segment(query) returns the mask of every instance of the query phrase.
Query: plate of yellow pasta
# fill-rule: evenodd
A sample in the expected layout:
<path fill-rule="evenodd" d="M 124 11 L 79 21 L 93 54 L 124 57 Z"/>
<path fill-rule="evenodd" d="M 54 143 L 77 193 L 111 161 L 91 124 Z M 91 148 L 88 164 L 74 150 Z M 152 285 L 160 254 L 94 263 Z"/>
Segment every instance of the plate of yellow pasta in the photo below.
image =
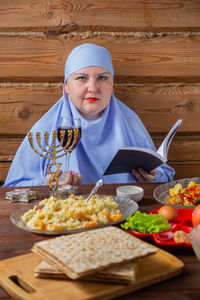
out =
<path fill-rule="evenodd" d="M 52 196 L 34 204 L 25 207 L 13 213 L 11 220 L 16 226 L 27 231 L 43 234 L 53 235 L 68 234 L 105 226 L 116 224 L 123 221 L 127 217 L 134 214 L 138 208 L 138 204 L 132 200 L 122 197 L 117 196 L 101 195 L 96 195 L 91 196 L 93 197 L 88 202 L 86 201 L 87 195 L 70 195 L 67 199 L 62 199 Z"/>

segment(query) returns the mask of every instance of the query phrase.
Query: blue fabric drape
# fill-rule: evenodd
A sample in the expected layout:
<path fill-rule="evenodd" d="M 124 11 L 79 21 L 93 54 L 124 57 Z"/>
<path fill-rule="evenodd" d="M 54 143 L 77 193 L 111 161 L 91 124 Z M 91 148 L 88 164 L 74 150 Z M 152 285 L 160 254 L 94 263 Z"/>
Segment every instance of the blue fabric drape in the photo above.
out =
<path fill-rule="evenodd" d="M 64 96 L 36 123 L 30 131 L 34 133 L 38 131 L 41 132 L 48 131 L 50 136 L 52 131 L 56 130 L 60 116 L 68 116 L 72 115 L 81 119 L 82 129 L 82 134 L 80 142 L 72 152 L 70 162 L 70 169 L 74 171 L 82 174 L 82 184 L 88 184 L 94 183 L 101 178 L 106 168 L 115 154 L 121 147 L 128 146 L 134 146 L 150 148 L 156 150 L 151 138 L 144 126 L 142 122 L 137 115 L 113 95 L 109 105 L 101 116 L 95 120 L 87 120 L 82 116 L 64 92 Z M 20 186 L 43 185 L 46 177 L 48 159 L 41 158 L 33 151 L 26 136 L 16 154 L 10 169 L 4 186 Z M 162 182 L 173 180 L 174 170 L 169 166 L 164 164 L 157 168 L 157 174 L 154 180 Z M 118 174 L 108 175 L 103 178 L 105 183 L 126 183 L 136 182 L 131 174 Z M 65 166 L 66 160 L 66 155 L 56 161 L 62 163 L 62 166 Z M 42 146 L 45 147 L 45 142 Z"/>

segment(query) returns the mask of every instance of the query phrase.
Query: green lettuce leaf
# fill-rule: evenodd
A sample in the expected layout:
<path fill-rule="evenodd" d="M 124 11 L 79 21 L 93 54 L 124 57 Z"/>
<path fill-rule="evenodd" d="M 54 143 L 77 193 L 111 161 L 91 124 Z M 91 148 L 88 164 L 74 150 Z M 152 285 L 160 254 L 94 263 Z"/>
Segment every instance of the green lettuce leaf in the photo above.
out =
<path fill-rule="evenodd" d="M 138 232 L 145 233 L 157 233 L 165 231 L 171 229 L 171 225 L 168 222 L 164 217 L 163 215 L 155 214 L 150 214 L 142 213 L 138 211 L 132 216 L 130 216 L 126 218 L 126 222 L 123 224 L 121 224 L 121 227 L 126 230 L 130 228 Z"/>

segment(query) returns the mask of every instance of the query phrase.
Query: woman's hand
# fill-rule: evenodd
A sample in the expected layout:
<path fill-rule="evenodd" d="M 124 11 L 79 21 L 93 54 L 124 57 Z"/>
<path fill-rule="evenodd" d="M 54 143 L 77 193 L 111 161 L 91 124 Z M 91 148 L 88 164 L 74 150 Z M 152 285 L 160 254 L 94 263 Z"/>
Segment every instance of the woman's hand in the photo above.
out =
<path fill-rule="evenodd" d="M 156 169 L 153 170 L 149 173 L 143 169 L 141 168 L 137 170 L 135 169 L 132 170 L 133 177 L 139 182 L 142 182 L 146 181 L 150 182 L 151 181 L 155 178 L 157 171 Z"/>
<path fill-rule="evenodd" d="M 81 184 L 82 179 L 82 175 L 79 173 L 77 173 L 73 171 L 67 171 L 69 172 L 65 173 L 64 172 L 65 176 L 60 182 L 59 180 L 59 185 L 69 185 L 76 186 Z"/>
<path fill-rule="evenodd" d="M 62 171 L 57 175 L 58 179 L 58 185 L 69 185 L 76 186 L 81 184 L 82 179 L 82 175 L 80 173 L 72 172 L 74 171 L 69 171 L 65 173 L 63 173 Z M 48 185 L 51 177 L 50 173 L 49 175 L 46 176 L 45 184 Z M 62 180 L 59 181 L 59 179 L 62 175 Z M 51 183 L 54 184 L 54 182 Z"/>

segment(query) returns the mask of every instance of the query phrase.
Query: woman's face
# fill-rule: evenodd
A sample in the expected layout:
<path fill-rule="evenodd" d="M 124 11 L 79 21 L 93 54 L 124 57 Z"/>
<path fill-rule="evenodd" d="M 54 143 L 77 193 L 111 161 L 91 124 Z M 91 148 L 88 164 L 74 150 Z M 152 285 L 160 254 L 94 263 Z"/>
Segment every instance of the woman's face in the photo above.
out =
<path fill-rule="evenodd" d="M 67 93 L 74 104 L 80 112 L 86 119 L 93 120 L 97 119 L 101 115 L 108 104 L 111 98 L 113 90 L 113 78 L 109 71 L 101 67 L 91 66 L 93 67 L 89 67 L 81 69 L 69 76 L 65 84 L 64 88 L 66 93 Z"/>

